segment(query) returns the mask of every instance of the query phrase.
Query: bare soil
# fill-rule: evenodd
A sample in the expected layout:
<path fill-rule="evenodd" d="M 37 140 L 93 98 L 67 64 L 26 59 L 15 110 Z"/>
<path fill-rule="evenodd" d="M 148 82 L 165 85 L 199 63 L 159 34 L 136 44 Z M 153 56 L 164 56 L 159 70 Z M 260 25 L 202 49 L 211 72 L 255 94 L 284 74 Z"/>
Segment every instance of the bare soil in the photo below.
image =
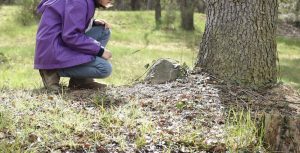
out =
<path fill-rule="evenodd" d="M 277 35 L 282 36 L 296 38 L 300 38 L 300 28 L 295 26 L 295 25 L 289 23 L 283 22 L 279 22 L 278 24 L 277 31 Z"/>

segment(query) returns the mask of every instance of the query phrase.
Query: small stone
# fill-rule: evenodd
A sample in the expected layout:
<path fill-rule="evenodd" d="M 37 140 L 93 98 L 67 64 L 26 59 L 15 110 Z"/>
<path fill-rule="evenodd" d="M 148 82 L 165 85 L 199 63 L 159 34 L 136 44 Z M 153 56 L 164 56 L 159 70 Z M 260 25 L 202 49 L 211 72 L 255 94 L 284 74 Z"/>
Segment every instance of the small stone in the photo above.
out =
<path fill-rule="evenodd" d="M 151 67 L 145 79 L 145 81 L 153 84 L 160 84 L 176 80 L 180 75 L 180 66 L 177 62 L 169 60 L 170 59 L 159 59 L 161 60 L 157 60 L 155 64 Z"/>

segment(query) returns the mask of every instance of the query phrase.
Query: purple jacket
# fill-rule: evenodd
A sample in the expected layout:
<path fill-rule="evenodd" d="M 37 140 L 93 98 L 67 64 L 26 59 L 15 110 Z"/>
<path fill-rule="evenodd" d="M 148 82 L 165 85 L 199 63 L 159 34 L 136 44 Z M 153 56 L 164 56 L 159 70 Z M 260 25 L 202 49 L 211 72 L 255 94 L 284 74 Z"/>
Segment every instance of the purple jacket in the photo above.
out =
<path fill-rule="evenodd" d="M 34 66 L 35 69 L 56 69 L 69 67 L 74 66 L 92 61 L 100 50 L 100 43 L 93 39 L 85 35 L 85 31 L 89 24 L 94 14 L 95 10 L 94 0 L 42 0 L 38 7 L 38 13 L 42 13 L 42 16 L 37 33 L 36 40 L 36 44 Z"/>

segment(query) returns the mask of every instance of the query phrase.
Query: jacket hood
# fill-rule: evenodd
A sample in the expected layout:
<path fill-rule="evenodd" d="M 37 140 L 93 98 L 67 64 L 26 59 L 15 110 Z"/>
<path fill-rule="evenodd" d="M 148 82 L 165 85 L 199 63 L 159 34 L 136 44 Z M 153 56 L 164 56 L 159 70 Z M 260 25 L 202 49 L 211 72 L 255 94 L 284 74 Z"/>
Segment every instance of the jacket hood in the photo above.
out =
<path fill-rule="evenodd" d="M 58 0 L 41 0 L 41 1 L 38 6 L 37 8 L 37 12 L 41 14 L 42 14 L 48 5 L 50 5 L 56 1 Z"/>

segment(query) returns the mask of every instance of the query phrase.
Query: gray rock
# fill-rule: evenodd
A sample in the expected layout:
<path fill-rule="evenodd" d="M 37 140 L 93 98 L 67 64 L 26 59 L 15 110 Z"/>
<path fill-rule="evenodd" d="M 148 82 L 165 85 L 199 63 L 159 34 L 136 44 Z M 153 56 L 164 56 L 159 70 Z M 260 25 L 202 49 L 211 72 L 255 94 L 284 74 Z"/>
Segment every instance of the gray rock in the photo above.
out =
<path fill-rule="evenodd" d="M 177 62 L 173 60 L 167 59 L 160 59 L 156 61 L 150 69 L 145 78 L 145 82 L 154 84 L 158 84 L 165 83 L 167 82 L 176 80 L 180 75 L 180 64 Z"/>

